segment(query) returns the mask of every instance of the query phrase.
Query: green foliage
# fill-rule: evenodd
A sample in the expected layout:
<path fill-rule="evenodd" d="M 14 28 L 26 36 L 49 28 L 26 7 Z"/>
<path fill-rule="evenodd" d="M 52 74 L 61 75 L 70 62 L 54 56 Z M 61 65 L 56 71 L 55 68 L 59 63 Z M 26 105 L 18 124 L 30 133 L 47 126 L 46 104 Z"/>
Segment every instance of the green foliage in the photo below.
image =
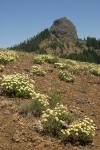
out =
<path fill-rule="evenodd" d="M 100 66 L 95 66 L 90 69 L 90 73 L 94 75 L 100 76 Z"/>
<path fill-rule="evenodd" d="M 91 62 L 99 64 L 100 62 L 100 55 L 98 54 L 93 50 L 84 50 L 83 52 L 79 53 L 74 53 L 67 55 L 69 56 L 64 56 L 68 59 L 79 60 L 80 61 L 87 62 Z"/>
<path fill-rule="evenodd" d="M 17 59 L 18 57 L 17 53 L 13 51 L 4 50 L 0 50 L 0 63 L 4 64 L 8 63 Z"/>
<path fill-rule="evenodd" d="M 49 103 L 51 107 L 55 107 L 57 103 L 59 103 L 61 99 L 61 94 L 59 92 L 56 91 L 52 92 L 49 96 Z"/>
<path fill-rule="evenodd" d="M 31 73 L 32 71 L 33 75 L 41 76 L 45 76 L 46 72 L 43 70 L 41 66 L 34 66 L 36 65 L 32 66 Z"/>
<path fill-rule="evenodd" d="M 59 63 L 55 63 L 54 66 L 56 68 L 62 69 L 66 69 L 66 63 L 58 62 Z"/>
<path fill-rule="evenodd" d="M 86 117 L 84 119 L 80 121 L 74 122 L 70 125 L 69 126 L 67 129 L 63 129 L 61 130 L 62 134 L 62 136 L 63 140 L 72 142 L 76 142 L 78 141 L 84 143 L 86 143 L 91 142 L 95 134 L 95 130 L 96 128 L 94 124 L 93 125 L 93 121 Z"/>
<path fill-rule="evenodd" d="M 49 63 L 55 63 L 59 62 L 59 57 L 58 56 L 46 55 L 45 57 L 45 61 Z"/>
<path fill-rule="evenodd" d="M 43 55 L 37 55 L 39 56 L 34 56 L 34 63 L 39 64 L 43 64 L 45 61 L 45 57 L 44 59 Z"/>
<path fill-rule="evenodd" d="M 29 52 L 41 53 L 45 53 L 44 49 L 43 51 L 42 51 L 39 45 L 41 41 L 42 41 L 50 37 L 50 33 L 48 29 L 45 29 L 45 30 L 41 32 L 37 35 L 19 44 L 12 47 L 10 47 L 10 49 L 19 50 L 21 50 Z"/>
<path fill-rule="evenodd" d="M 9 95 L 13 95 L 19 97 L 32 97 L 30 96 L 34 95 L 34 82 L 33 80 L 29 80 L 29 79 L 28 75 L 22 74 L 17 74 L 13 75 L 3 75 L 1 79 L 1 83 L 2 91 L 7 94 Z"/>
<path fill-rule="evenodd" d="M 55 41 L 53 42 L 50 44 L 49 43 L 49 47 L 55 50 L 56 50 L 59 45 L 58 42 Z"/>
<path fill-rule="evenodd" d="M 74 82 L 75 78 L 73 74 L 74 73 L 71 73 L 67 71 L 60 71 L 59 76 L 60 79 L 65 81 L 68 82 Z"/>
<path fill-rule="evenodd" d="M 92 37 L 87 37 L 86 43 L 87 45 L 87 47 L 95 49 L 100 49 L 100 39 L 97 40 L 96 38 Z"/>
<path fill-rule="evenodd" d="M 38 93 L 34 93 L 34 94 L 31 101 L 25 102 L 22 104 L 21 104 L 19 113 L 20 113 L 26 116 L 29 114 L 39 117 L 43 112 L 44 111 L 49 107 L 49 99 L 47 95 L 42 94 Z"/>
<path fill-rule="evenodd" d="M 35 98 L 34 96 L 31 104 L 33 109 L 33 113 L 38 116 L 40 116 L 43 112 L 44 111 L 49 107 L 49 102 L 48 98 L 49 100 L 48 96 L 43 94 L 37 93 L 35 96 Z"/>
<path fill-rule="evenodd" d="M 55 63 L 59 62 L 59 57 L 58 56 L 48 55 L 44 54 L 46 55 L 42 55 L 34 56 L 34 63 L 41 64 L 45 62 L 50 63 Z"/>
<path fill-rule="evenodd" d="M 71 121 L 70 117 L 71 119 L 71 114 L 69 114 L 67 107 L 63 105 L 57 104 L 57 105 L 53 110 L 51 109 L 47 109 L 43 114 L 41 117 L 41 123 L 43 126 L 45 132 L 48 132 L 55 135 L 59 135 L 59 134 L 61 130 L 62 129 L 74 120 L 73 118 Z"/>

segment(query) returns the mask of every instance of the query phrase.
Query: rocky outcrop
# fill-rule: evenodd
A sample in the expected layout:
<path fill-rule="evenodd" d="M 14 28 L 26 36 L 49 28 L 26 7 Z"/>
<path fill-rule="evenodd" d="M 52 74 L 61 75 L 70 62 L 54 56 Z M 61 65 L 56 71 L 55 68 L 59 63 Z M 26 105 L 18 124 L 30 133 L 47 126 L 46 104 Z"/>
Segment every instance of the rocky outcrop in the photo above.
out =
<path fill-rule="evenodd" d="M 65 37 L 69 40 L 73 40 L 77 39 L 77 33 L 76 28 L 72 22 L 65 17 L 58 19 L 54 21 L 52 27 L 51 25 L 50 31 L 51 33 L 58 37 L 62 37 L 60 38 Z"/>

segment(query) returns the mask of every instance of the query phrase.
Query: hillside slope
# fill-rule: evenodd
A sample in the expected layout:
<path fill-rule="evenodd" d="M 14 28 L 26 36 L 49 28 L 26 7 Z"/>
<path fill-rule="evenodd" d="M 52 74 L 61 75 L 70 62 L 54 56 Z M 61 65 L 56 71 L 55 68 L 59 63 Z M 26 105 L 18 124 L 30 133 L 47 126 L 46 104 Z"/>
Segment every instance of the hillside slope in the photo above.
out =
<path fill-rule="evenodd" d="M 40 120 L 40 117 L 35 117 L 30 113 L 26 115 L 20 113 L 20 106 L 30 101 L 30 98 L 19 98 L 14 96 L 10 94 L 8 97 L 4 91 L 2 94 L 2 89 L 0 85 L 0 143 L 0 150 L 41 150 L 78 150 L 100 150 L 100 113 L 100 76 L 94 75 L 88 72 L 90 67 L 100 67 L 99 65 L 93 64 L 83 63 L 67 60 L 61 59 L 60 62 L 69 64 L 73 66 L 79 63 L 81 66 L 85 66 L 84 70 L 77 73 L 75 68 L 75 82 L 66 82 L 59 79 L 59 72 L 63 69 L 55 68 L 53 63 L 46 62 L 41 64 L 36 64 L 36 61 L 33 59 L 38 56 L 30 53 L 21 52 L 17 52 L 18 56 L 16 60 L 5 64 L 0 61 L 4 68 L 1 73 L 0 71 L 0 76 L 5 75 L 12 75 L 18 73 L 22 74 L 23 73 L 27 74 L 31 79 L 35 81 L 35 92 L 47 95 L 58 93 L 61 97 L 61 103 L 70 107 L 77 107 L 79 111 L 81 117 L 83 116 L 87 116 L 93 120 L 97 127 L 96 134 L 93 139 L 93 143 L 88 145 L 83 146 L 78 143 L 74 144 L 69 143 L 63 143 L 60 139 L 49 134 L 42 133 L 37 130 L 38 121 Z M 46 72 L 45 76 L 41 76 L 33 75 L 30 68 L 34 65 L 41 66 Z"/>

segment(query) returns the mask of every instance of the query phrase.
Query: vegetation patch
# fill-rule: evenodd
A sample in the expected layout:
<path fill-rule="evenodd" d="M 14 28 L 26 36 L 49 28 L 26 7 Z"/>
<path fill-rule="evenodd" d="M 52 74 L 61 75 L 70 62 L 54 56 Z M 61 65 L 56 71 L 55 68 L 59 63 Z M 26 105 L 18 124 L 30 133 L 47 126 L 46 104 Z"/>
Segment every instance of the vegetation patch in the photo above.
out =
<path fill-rule="evenodd" d="M 45 76 L 46 72 L 43 70 L 41 66 L 34 66 L 36 65 L 32 66 L 31 73 L 32 71 L 33 75 L 41 76 Z"/>
<path fill-rule="evenodd" d="M 59 76 L 60 80 L 63 80 L 67 82 L 74 82 L 75 78 L 75 76 L 71 73 L 67 71 L 60 71 Z"/>
<path fill-rule="evenodd" d="M 37 55 L 39 56 L 34 56 L 34 63 L 39 64 L 43 64 L 45 62 L 45 58 L 41 55 Z"/>
<path fill-rule="evenodd" d="M 90 69 L 90 73 L 94 75 L 100 76 L 100 67 L 94 66 L 96 67 L 94 67 Z"/>
<path fill-rule="evenodd" d="M 62 69 L 66 69 L 66 63 L 58 62 L 59 63 L 54 63 L 54 67 L 57 68 Z"/>
<path fill-rule="evenodd" d="M 7 94 L 9 95 L 13 95 L 19 97 L 31 97 L 34 93 L 34 82 L 33 80 L 29 80 L 29 79 L 28 75 L 24 74 L 16 74 L 14 75 L 3 75 L 1 79 L 1 84 L 2 92 Z"/>
<path fill-rule="evenodd" d="M 50 55 L 46 55 L 45 57 L 45 61 L 49 63 L 54 63 L 52 64 L 59 62 L 59 57 Z"/>
<path fill-rule="evenodd" d="M 16 60 L 18 57 L 17 53 L 15 51 L 1 50 L 0 51 L 0 63 L 1 63 L 5 64 L 10 62 Z"/>
<path fill-rule="evenodd" d="M 76 142 L 78 141 L 82 143 L 86 143 L 91 142 L 93 138 L 95 135 L 96 126 L 95 125 L 93 122 L 93 120 L 91 120 L 87 117 L 86 117 L 82 120 L 76 121 L 74 122 L 70 125 L 69 125 L 67 129 L 62 129 L 61 131 L 63 140 L 65 141 Z"/>
<path fill-rule="evenodd" d="M 62 128 L 64 128 L 74 120 L 73 116 L 70 116 L 72 115 L 68 112 L 68 108 L 67 107 L 63 105 L 58 103 L 54 109 L 53 110 L 48 108 L 43 114 L 41 117 L 41 123 L 45 132 L 48 132 L 54 135 L 59 135 L 61 131 Z"/>

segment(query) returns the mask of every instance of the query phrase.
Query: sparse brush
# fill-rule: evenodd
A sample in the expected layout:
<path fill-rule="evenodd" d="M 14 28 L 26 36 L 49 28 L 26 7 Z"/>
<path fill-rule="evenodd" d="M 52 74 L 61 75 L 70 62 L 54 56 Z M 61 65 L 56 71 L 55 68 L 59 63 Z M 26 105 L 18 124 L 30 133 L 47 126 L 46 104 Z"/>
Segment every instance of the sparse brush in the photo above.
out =
<path fill-rule="evenodd" d="M 94 67 L 90 69 L 90 73 L 94 75 L 100 76 L 100 67 L 96 67 L 98 66 Z"/>
<path fill-rule="evenodd" d="M 41 117 L 41 123 L 45 132 L 48 132 L 55 135 L 59 135 L 60 132 L 62 130 L 60 129 L 67 128 L 68 124 L 71 124 L 69 123 L 73 121 L 73 120 L 71 116 L 71 114 L 69 114 L 67 107 L 61 104 L 57 104 L 55 108 L 53 109 L 48 109 L 45 111 L 44 112 L 42 116 Z"/>
<path fill-rule="evenodd" d="M 59 57 L 58 56 L 46 55 L 45 60 L 46 62 L 54 64 L 55 63 L 59 62 Z"/>
<path fill-rule="evenodd" d="M 34 63 L 39 64 L 43 64 L 45 61 L 45 59 L 40 55 L 36 56 L 34 56 Z"/>
<path fill-rule="evenodd" d="M 34 81 L 29 79 L 28 75 L 24 74 L 16 74 L 12 75 L 3 75 L 1 79 L 1 84 L 2 92 L 7 94 L 9 95 L 13 95 L 19 97 L 32 97 L 32 94 L 33 96 L 35 92 L 34 91 Z"/>
<path fill-rule="evenodd" d="M 45 76 L 46 72 L 43 70 L 41 66 L 34 66 L 36 65 L 32 66 L 31 71 L 33 74 L 34 75 L 41 76 Z"/>
<path fill-rule="evenodd" d="M 55 107 L 57 103 L 60 103 L 61 98 L 61 94 L 59 92 L 55 91 L 56 92 L 51 92 L 53 93 L 49 94 L 49 103 L 51 107 Z"/>
<path fill-rule="evenodd" d="M 75 78 L 75 76 L 73 75 L 74 74 L 67 71 L 60 71 L 59 76 L 60 80 L 63 80 L 67 82 L 74 82 Z"/>
<path fill-rule="evenodd" d="M 23 103 L 20 108 L 20 113 L 26 115 L 29 113 L 32 115 L 37 116 L 39 117 L 43 112 L 44 111 L 49 107 L 48 96 L 43 94 L 37 93 L 36 92 L 32 98 L 33 99 L 28 102 Z"/>
<path fill-rule="evenodd" d="M 70 125 L 69 126 L 67 129 L 63 129 L 61 130 L 62 136 L 62 137 L 64 141 L 77 142 L 77 141 L 83 143 L 87 143 L 92 141 L 95 134 L 95 132 L 96 128 L 94 123 L 93 122 L 93 121 L 86 117 L 83 119 L 84 120 L 74 122 Z"/>
<path fill-rule="evenodd" d="M 18 57 L 17 53 L 15 51 L 1 50 L 0 51 L 0 63 L 4 64 L 8 63 L 17 59 Z"/>
<path fill-rule="evenodd" d="M 34 98 L 33 96 L 32 103 L 31 102 L 33 110 L 34 115 L 39 116 L 44 112 L 42 111 L 44 111 L 49 107 L 49 103 L 48 96 L 43 94 L 37 93 L 35 96 Z"/>

